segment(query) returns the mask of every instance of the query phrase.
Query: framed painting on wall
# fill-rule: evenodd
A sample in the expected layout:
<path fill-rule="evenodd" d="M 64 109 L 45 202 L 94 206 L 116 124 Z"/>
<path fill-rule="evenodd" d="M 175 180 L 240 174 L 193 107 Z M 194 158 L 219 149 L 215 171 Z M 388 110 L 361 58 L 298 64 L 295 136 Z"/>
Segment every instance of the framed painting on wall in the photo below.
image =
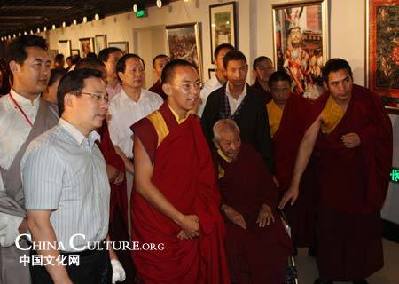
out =
<path fill-rule="evenodd" d="M 81 54 L 82 58 L 85 58 L 89 52 L 95 52 L 94 45 L 94 39 L 91 37 L 87 37 L 89 38 L 83 38 L 79 39 L 81 46 Z"/>
<path fill-rule="evenodd" d="M 95 43 L 96 53 L 98 54 L 101 50 L 106 48 L 107 46 L 107 42 L 106 35 L 96 35 L 95 38 Z"/>
<path fill-rule="evenodd" d="M 294 92 L 307 98 L 316 99 L 320 94 L 318 90 L 317 85 L 322 83 L 322 77 L 321 70 L 329 56 L 328 35 L 328 5 L 327 0 L 298 1 L 288 4 L 284 4 L 272 5 L 273 21 L 273 33 L 274 55 L 275 66 L 279 69 L 284 69 L 289 73 L 293 80 Z"/>
<path fill-rule="evenodd" d="M 58 43 L 58 49 L 59 53 L 65 55 L 63 56 L 67 57 L 71 56 L 71 41 L 69 40 L 60 40 Z"/>
<path fill-rule="evenodd" d="M 185 59 L 194 64 L 199 70 L 200 78 L 202 78 L 202 56 L 201 52 L 200 29 L 200 23 L 189 23 L 187 24 L 168 26 L 166 27 L 168 47 L 170 59 L 174 59 L 178 58 Z"/>
<path fill-rule="evenodd" d="M 399 17 L 399 0 L 367 0 L 366 11 L 367 26 L 366 55 L 367 63 L 366 80 L 368 87 L 373 91 L 383 97 L 383 101 L 389 106 L 399 108 Z"/>
<path fill-rule="evenodd" d="M 237 25 L 236 16 L 236 2 L 231 2 L 229 3 L 210 5 L 209 8 L 209 20 L 211 44 L 211 59 L 214 64 L 214 51 L 216 47 L 220 44 L 225 43 L 229 43 L 238 49 Z"/>
<path fill-rule="evenodd" d="M 129 53 L 129 43 L 127 42 L 109 42 L 108 45 L 108 47 L 115 47 L 121 49 L 123 54 Z"/>
<path fill-rule="evenodd" d="M 80 57 L 80 50 L 78 49 L 72 49 L 71 51 L 71 55 L 74 56 L 76 55 Z"/>

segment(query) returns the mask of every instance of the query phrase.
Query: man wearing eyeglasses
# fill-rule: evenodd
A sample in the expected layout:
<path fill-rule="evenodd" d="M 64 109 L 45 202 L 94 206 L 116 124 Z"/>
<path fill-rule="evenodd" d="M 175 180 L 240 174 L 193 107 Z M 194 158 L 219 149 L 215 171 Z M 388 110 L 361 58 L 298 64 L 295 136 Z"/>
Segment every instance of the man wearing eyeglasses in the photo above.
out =
<path fill-rule="evenodd" d="M 58 91 L 58 100 L 61 117 L 58 125 L 40 136 L 29 145 L 21 163 L 22 180 L 24 188 L 28 227 L 36 246 L 30 254 L 42 257 L 45 265 L 31 265 L 32 283 L 111 283 L 112 271 L 109 254 L 103 241 L 106 239 L 108 230 L 110 191 L 104 158 L 95 142 L 100 137 L 96 130 L 103 125 L 108 108 L 108 98 L 101 72 L 91 69 L 81 69 L 70 72 L 61 79 Z M 78 255 L 80 265 L 69 263 L 71 255 Z M 87 247 L 89 243 L 98 243 L 95 249 Z"/>
<path fill-rule="evenodd" d="M 198 118 L 192 111 L 198 103 L 200 86 L 199 75 L 194 66 L 186 60 L 178 59 L 170 61 L 164 68 L 161 76 L 162 88 L 169 98 L 159 109 L 133 125 L 131 128 L 134 132 L 134 143 L 135 189 L 132 196 L 132 232 L 133 240 L 142 243 L 164 244 L 162 250 L 139 250 L 132 252 L 139 276 L 144 283 L 230 283 L 223 246 L 223 221 L 220 211 L 220 197 L 216 187 L 215 171 L 207 143 L 202 131 Z"/>

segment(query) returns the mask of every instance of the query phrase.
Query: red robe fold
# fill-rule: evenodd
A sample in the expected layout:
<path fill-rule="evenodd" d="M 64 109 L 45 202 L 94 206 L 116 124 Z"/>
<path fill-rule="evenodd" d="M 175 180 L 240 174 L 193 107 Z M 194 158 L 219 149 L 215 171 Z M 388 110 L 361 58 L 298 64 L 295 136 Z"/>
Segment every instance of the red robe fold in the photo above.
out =
<path fill-rule="evenodd" d="M 280 284 L 284 282 L 288 257 L 292 251 L 292 243 L 276 210 L 278 193 L 271 176 L 259 154 L 249 144 L 242 144 L 239 155 L 235 161 L 228 163 L 218 156 L 218 163 L 224 176 L 219 179 L 219 185 L 223 199 L 223 203 L 238 211 L 244 217 L 247 227 L 246 231 L 226 218 L 226 246 L 233 282 L 242 284 L 246 283 L 257 284 Z M 256 222 L 260 209 L 264 202 L 272 208 L 276 223 L 260 228 Z"/>
<path fill-rule="evenodd" d="M 128 203 L 126 178 L 124 178 L 123 182 L 119 185 L 110 184 L 111 188 L 110 205 L 109 232 L 111 240 L 116 241 L 129 241 L 128 214 Z M 98 144 L 107 164 L 112 166 L 118 170 L 125 172 L 125 169 L 123 161 L 119 155 L 115 152 L 114 147 L 109 135 L 107 125 L 105 122 L 102 127 L 98 131 L 101 138 Z M 126 281 L 122 283 L 134 283 L 135 271 L 129 252 L 125 250 L 115 250 L 116 253 L 126 273 Z"/>
<path fill-rule="evenodd" d="M 381 227 L 379 213 L 385 199 L 390 169 L 392 162 L 392 127 L 389 119 L 377 97 L 365 88 L 354 85 L 350 101 L 346 113 L 333 131 L 328 134 L 319 133 L 315 151 L 318 155 L 317 164 L 317 172 L 319 188 L 319 201 L 317 233 L 317 258 L 320 278 L 330 280 L 356 280 L 366 278 L 383 266 L 383 256 L 381 240 Z M 341 136 L 354 131 L 360 136 L 361 144 L 354 148 L 346 148 L 341 141 Z M 329 97 L 327 93 L 317 101 L 316 106 L 320 113 Z"/>
<path fill-rule="evenodd" d="M 295 94 L 291 94 L 285 105 L 279 128 L 272 139 L 273 151 L 273 155 L 275 162 L 275 174 L 280 186 L 279 190 L 282 196 L 291 184 L 292 175 L 297 153 L 304 133 L 309 125 L 313 122 L 314 114 L 311 107 L 312 102 Z M 310 247 L 314 245 L 315 231 L 315 213 L 316 189 L 313 158 L 311 159 L 309 165 L 304 173 L 301 181 L 299 197 L 294 206 L 286 205 L 286 211 L 288 222 L 292 230 L 292 238 L 296 247 Z"/>
<path fill-rule="evenodd" d="M 154 164 L 152 182 L 177 209 L 184 214 L 194 214 L 198 216 L 200 221 L 200 238 L 181 241 L 176 237 L 181 229 L 174 222 L 154 208 L 139 194 L 133 188 L 132 201 L 132 236 L 134 241 L 159 244 L 164 243 L 164 250 L 145 251 L 139 250 L 132 253 L 139 275 L 145 283 L 230 283 L 225 257 L 223 240 L 224 234 L 223 220 L 219 212 L 220 204 L 220 197 L 216 187 L 215 171 L 207 144 L 197 117 L 193 115 L 189 116 L 184 122 L 178 125 L 166 102 L 160 107 L 160 112 L 168 127 L 168 134 L 157 147 L 158 138 L 151 122 L 146 118 L 138 122 L 131 127 L 135 135 L 142 143 Z"/>

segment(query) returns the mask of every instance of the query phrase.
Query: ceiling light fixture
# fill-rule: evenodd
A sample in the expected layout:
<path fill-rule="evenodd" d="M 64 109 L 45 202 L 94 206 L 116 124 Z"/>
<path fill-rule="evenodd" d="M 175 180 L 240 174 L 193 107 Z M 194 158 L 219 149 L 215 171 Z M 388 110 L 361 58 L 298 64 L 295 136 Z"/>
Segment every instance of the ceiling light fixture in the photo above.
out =
<path fill-rule="evenodd" d="M 66 28 L 66 22 L 64 20 L 62 23 L 62 27 L 65 28 Z"/>
<path fill-rule="evenodd" d="M 134 4 L 133 7 L 133 11 L 136 13 L 138 9 L 138 5 L 136 4 Z"/>
<path fill-rule="evenodd" d="M 87 21 L 87 17 L 85 17 L 87 16 L 83 17 L 82 23 L 86 23 Z"/>
<path fill-rule="evenodd" d="M 162 1 L 161 0 L 157 0 L 156 3 L 157 7 L 160 8 L 162 7 Z"/>
<path fill-rule="evenodd" d="M 99 19 L 99 15 L 100 14 L 96 13 L 94 18 L 97 22 Z"/>
<path fill-rule="evenodd" d="M 56 28 L 55 24 L 52 25 L 52 30 L 55 30 Z"/>
<path fill-rule="evenodd" d="M 46 32 L 47 30 L 46 26 L 44 26 L 43 31 Z"/>

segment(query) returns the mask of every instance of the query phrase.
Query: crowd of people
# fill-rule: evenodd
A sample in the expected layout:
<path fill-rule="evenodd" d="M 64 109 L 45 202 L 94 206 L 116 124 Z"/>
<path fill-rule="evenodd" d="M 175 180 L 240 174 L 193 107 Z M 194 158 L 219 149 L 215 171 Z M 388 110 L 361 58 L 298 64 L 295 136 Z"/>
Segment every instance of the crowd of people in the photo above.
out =
<path fill-rule="evenodd" d="M 167 54 L 156 55 L 152 63 L 156 80 L 149 90 L 144 89 L 145 61 L 137 54 L 123 54 L 119 48 L 110 47 L 83 58 L 65 58 L 60 54 L 51 62 L 46 41 L 37 35 L 24 35 L 13 40 L 7 48 L 6 58 L 0 61 L 0 248 L 0 283 L 10 284 L 49 283 L 201 283 L 286 284 L 288 258 L 296 253 L 297 248 L 306 247 L 317 262 L 319 275 L 314 284 L 331 284 L 335 281 L 351 281 L 356 284 L 366 284 L 368 277 L 383 267 L 380 211 L 385 199 L 392 158 L 392 127 L 379 98 L 367 89 L 355 84 L 349 62 L 337 58 L 328 60 L 322 70 L 324 85 L 323 93 L 317 100 L 310 100 L 293 91 L 293 78 L 283 70 L 274 71 L 273 61 L 263 55 L 253 61 L 254 85 L 246 84 L 249 67 L 245 54 L 226 43 L 217 46 L 214 53 L 216 73 L 203 85 L 195 65 L 184 59 L 169 60 Z M 292 230 L 287 232 L 286 222 Z"/>

